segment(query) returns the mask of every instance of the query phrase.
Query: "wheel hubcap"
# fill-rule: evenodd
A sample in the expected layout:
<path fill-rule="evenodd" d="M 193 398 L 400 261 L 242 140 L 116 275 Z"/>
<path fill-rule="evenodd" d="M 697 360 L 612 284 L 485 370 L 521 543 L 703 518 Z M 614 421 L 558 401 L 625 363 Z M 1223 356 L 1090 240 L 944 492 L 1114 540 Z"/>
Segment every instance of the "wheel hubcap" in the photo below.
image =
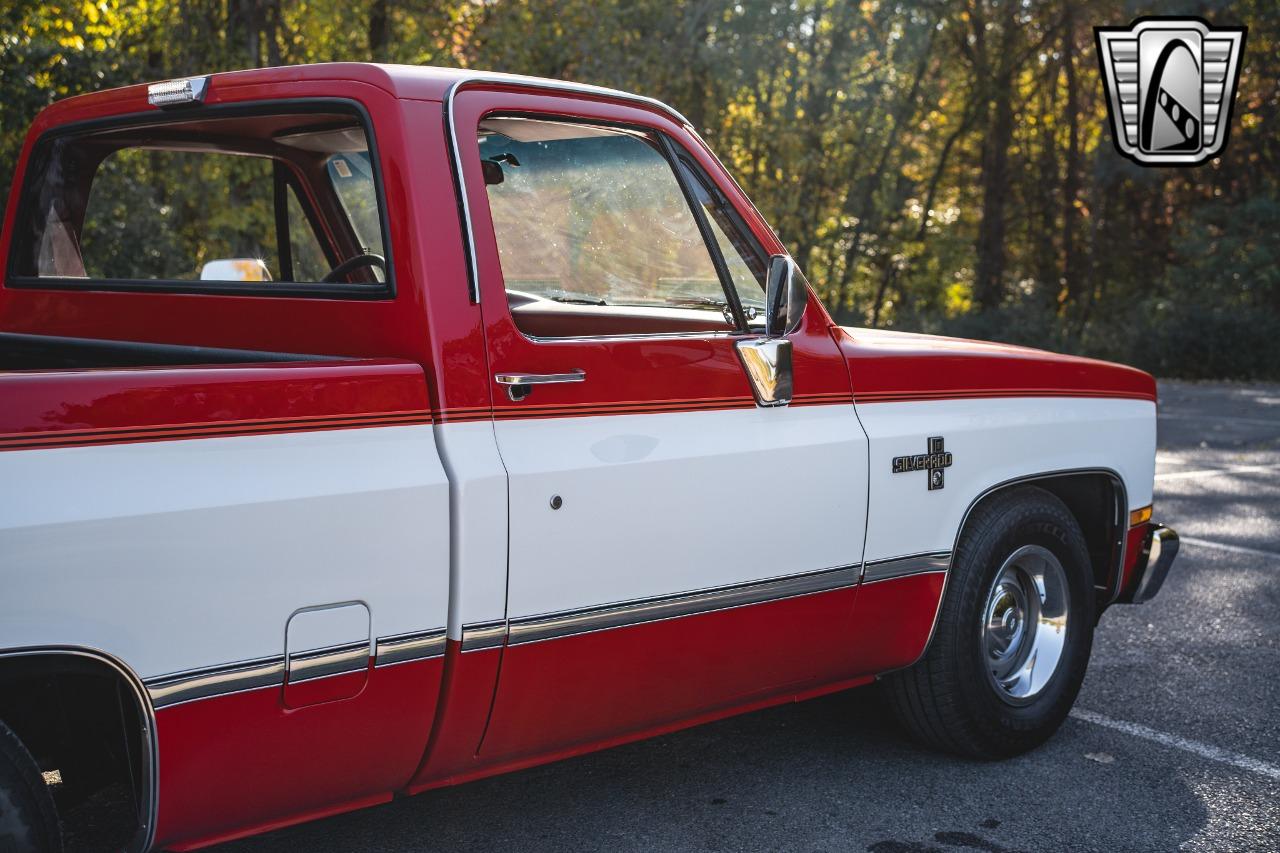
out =
<path fill-rule="evenodd" d="M 1030 545 L 1018 549 L 1006 559 L 992 582 L 982 614 L 981 644 L 985 669 L 1000 698 L 1012 704 L 1025 704 L 1041 693 L 1059 667 L 1065 646 L 1069 607 L 1069 595 L 1064 568 L 1055 555 L 1042 546 Z"/>

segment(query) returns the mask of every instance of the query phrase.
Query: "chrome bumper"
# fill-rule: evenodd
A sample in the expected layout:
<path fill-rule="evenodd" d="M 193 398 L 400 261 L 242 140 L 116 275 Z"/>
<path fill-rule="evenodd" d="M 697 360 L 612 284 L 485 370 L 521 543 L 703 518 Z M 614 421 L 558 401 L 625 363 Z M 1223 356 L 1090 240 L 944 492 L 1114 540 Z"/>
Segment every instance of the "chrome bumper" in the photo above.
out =
<path fill-rule="evenodd" d="M 1138 578 L 1132 597 L 1132 603 L 1141 603 L 1152 599 L 1159 591 L 1179 550 L 1179 537 L 1173 529 L 1160 524 L 1155 524 L 1144 547 L 1137 569 Z"/>

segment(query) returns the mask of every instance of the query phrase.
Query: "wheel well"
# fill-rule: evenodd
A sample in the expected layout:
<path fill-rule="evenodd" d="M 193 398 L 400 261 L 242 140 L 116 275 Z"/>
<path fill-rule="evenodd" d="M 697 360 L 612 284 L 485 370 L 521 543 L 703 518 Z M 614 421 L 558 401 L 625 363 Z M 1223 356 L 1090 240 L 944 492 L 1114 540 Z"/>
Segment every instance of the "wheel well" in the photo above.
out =
<path fill-rule="evenodd" d="M 0 716 L 33 755 L 51 786 L 68 842 L 72 846 L 92 829 L 92 844 L 109 850 L 143 847 L 149 826 L 154 773 L 151 718 L 136 682 L 119 667 L 101 657 L 78 651 L 0 653 Z"/>
<path fill-rule="evenodd" d="M 973 507 L 1008 489 L 1023 485 L 1034 485 L 1058 497 L 1072 514 L 1083 532 L 1093 570 L 1099 615 L 1114 598 L 1120 570 L 1127 516 L 1126 496 L 1122 482 L 1115 473 L 1101 471 L 1054 474 L 1020 480 L 1000 486 L 984 494 Z"/>

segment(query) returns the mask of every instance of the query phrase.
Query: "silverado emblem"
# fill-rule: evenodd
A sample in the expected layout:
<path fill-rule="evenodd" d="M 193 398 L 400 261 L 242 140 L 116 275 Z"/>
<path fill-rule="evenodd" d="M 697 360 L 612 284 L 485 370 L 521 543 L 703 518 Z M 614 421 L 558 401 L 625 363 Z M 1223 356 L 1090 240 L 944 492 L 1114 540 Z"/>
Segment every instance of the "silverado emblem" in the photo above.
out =
<path fill-rule="evenodd" d="M 944 437 L 928 437 L 928 453 L 909 456 L 900 456 L 892 459 L 892 474 L 923 470 L 928 472 L 927 486 L 929 490 L 941 489 L 945 486 L 944 469 L 953 465 L 953 453 L 944 450 Z"/>
<path fill-rule="evenodd" d="M 1096 27 L 1095 32 L 1108 98 L 1114 140 L 1121 154 L 1144 166 L 1197 165 L 1220 153 L 1226 142 L 1246 27 L 1213 27 L 1195 18 L 1144 18 L 1127 27 Z"/>

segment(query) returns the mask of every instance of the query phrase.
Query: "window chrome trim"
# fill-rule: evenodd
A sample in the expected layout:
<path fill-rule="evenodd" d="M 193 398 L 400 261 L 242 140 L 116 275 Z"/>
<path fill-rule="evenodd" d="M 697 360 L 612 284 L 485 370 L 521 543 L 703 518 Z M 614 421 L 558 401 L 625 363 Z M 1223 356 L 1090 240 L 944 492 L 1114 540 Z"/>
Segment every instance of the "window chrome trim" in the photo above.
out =
<path fill-rule="evenodd" d="M 444 627 L 430 631 L 399 635 L 378 639 L 376 644 L 375 667 L 381 667 L 442 656 L 445 652 L 446 636 Z"/>
<path fill-rule="evenodd" d="M 945 572 L 950 568 L 952 556 L 951 552 L 932 552 L 871 561 L 864 564 L 863 583 L 868 584 L 922 573 Z"/>
<path fill-rule="evenodd" d="M 143 752 L 140 764 L 143 776 L 140 787 L 145 802 L 140 804 L 137 831 L 127 847 L 123 849 L 132 853 L 149 850 L 154 840 L 159 798 L 158 780 L 159 764 L 157 730 L 155 711 L 142 681 L 129 666 L 104 651 L 82 646 L 47 646 L 0 651 L 0 658 L 62 655 L 86 658 L 105 665 L 114 670 L 130 687 L 138 704 L 141 730 L 140 746 Z"/>
<path fill-rule="evenodd" d="M 861 564 L 855 564 L 813 572 L 665 596 L 511 620 L 509 646 L 711 612 L 856 586 L 861 575 Z"/>
<path fill-rule="evenodd" d="M 586 95 L 624 101 L 659 111 L 691 131 L 693 126 L 678 111 L 655 99 L 603 87 L 514 75 L 478 74 L 465 77 L 450 85 L 444 96 L 445 131 L 450 143 L 451 163 L 455 187 L 463 222 L 463 237 L 465 242 L 469 293 L 472 304 L 480 305 L 480 287 L 474 228 L 463 169 L 455 115 L 456 96 L 464 88 L 470 86 L 507 86 L 530 90 L 568 94 Z"/>

